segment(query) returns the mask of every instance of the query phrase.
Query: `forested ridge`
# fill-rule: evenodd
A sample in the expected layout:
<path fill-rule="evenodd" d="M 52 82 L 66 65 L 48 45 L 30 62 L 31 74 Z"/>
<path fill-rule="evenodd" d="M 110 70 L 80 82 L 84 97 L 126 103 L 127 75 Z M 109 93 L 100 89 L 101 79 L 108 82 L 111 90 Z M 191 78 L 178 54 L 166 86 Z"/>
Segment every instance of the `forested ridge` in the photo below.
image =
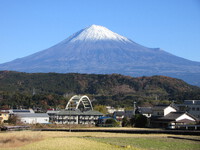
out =
<path fill-rule="evenodd" d="M 53 73 L 27 73 L 7 71 L 0 71 L 0 106 L 3 107 L 43 107 L 46 109 L 50 107 L 53 108 L 57 107 L 64 108 L 64 106 L 67 102 L 70 97 L 74 94 L 86 94 L 92 99 L 94 104 L 108 105 L 124 107 L 132 106 L 134 100 L 135 101 L 142 105 L 169 101 L 174 100 L 180 102 L 185 99 L 200 99 L 200 88 L 195 86 L 190 85 L 181 80 L 169 77 L 162 76 L 142 77 L 134 78 L 129 76 L 125 76 L 118 74 L 103 75 L 97 74 L 87 74 L 69 73 L 65 74 Z"/>

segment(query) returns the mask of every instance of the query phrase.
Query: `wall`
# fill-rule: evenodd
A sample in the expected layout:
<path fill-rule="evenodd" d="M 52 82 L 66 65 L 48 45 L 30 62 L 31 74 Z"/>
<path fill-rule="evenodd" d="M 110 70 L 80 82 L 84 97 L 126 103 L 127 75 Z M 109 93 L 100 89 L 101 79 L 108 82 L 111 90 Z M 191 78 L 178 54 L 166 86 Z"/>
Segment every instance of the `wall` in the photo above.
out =
<path fill-rule="evenodd" d="M 24 118 L 20 118 L 23 123 L 31 124 L 42 123 L 49 123 L 49 117 L 28 117 L 30 118 L 26 117 L 22 117 Z"/>
<path fill-rule="evenodd" d="M 176 109 L 172 108 L 174 107 L 169 106 L 168 107 L 164 109 L 164 116 L 165 116 L 171 112 L 176 112 Z"/>
<path fill-rule="evenodd" d="M 178 121 L 183 119 L 187 119 L 190 120 L 195 121 L 195 120 L 186 114 L 181 115 L 178 119 L 177 117 L 176 121 Z"/>

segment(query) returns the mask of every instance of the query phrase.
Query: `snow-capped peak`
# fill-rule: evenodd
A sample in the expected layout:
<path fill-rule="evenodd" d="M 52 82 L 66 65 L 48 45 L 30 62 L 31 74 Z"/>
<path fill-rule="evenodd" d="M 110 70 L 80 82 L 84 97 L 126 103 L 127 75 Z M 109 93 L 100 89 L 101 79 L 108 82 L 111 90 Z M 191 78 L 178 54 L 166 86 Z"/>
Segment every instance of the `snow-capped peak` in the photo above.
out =
<path fill-rule="evenodd" d="M 76 33 L 70 37 L 70 42 L 83 41 L 89 41 L 110 40 L 115 40 L 125 42 L 131 42 L 130 40 L 125 37 L 122 36 L 116 33 L 115 33 L 108 29 L 102 26 L 96 25 L 92 25 Z"/>

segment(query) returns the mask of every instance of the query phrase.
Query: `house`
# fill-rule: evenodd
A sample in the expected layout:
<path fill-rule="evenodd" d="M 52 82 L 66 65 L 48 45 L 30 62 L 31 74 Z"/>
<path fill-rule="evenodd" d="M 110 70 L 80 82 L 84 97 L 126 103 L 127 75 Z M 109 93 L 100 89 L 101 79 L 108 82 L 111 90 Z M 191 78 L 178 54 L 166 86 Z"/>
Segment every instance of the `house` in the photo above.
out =
<path fill-rule="evenodd" d="M 21 122 L 27 124 L 38 124 L 36 123 L 44 124 L 48 124 L 49 122 L 49 115 L 45 113 L 19 113 L 15 115 L 18 116 Z"/>
<path fill-rule="evenodd" d="M 179 109 L 179 110 L 184 111 L 186 111 L 200 120 L 200 100 L 184 100 L 184 103 L 182 104 L 176 104 L 176 107 L 180 108 Z"/>
<path fill-rule="evenodd" d="M 136 112 L 136 114 L 141 114 L 147 117 L 148 118 L 150 118 L 153 112 L 152 109 L 152 107 L 137 107 Z M 160 111 L 156 112 L 158 113 L 159 112 L 160 114 Z"/>
<path fill-rule="evenodd" d="M 7 110 L 1 110 L 0 113 L 0 123 L 4 123 L 4 122 L 8 121 L 10 114 L 9 116 L 9 111 Z"/>
<path fill-rule="evenodd" d="M 118 121 L 122 121 L 122 120 L 125 116 L 125 111 L 115 111 L 113 114 L 113 118 L 114 118 Z"/>
<path fill-rule="evenodd" d="M 154 107 L 153 106 L 152 111 L 153 111 L 152 116 L 150 119 L 150 125 L 151 127 L 166 128 L 175 128 L 177 124 L 178 125 L 195 124 L 196 124 L 197 120 L 195 117 L 190 114 L 186 112 L 181 112 L 173 105 L 158 105 Z"/>
<path fill-rule="evenodd" d="M 135 114 L 134 110 L 127 110 L 123 111 L 115 111 L 113 114 L 113 118 L 114 118 L 118 121 L 123 121 L 121 120 L 125 117 L 130 119 L 133 118 L 133 117 Z"/>
<path fill-rule="evenodd" d="M 134 115 L 135 114 L 133 110 L 126 110 L 125 113 L 124 117 L 131 119 Z"/>
<path fill-rule="evenodd" d="M 179 125 L 196 124 L 196 120 L 197 121 L 195 117 L 191 116 L 189 113 L 185 112 L 172 112 L 167 115 L 159 118 L 152 118 L 151 121 L 151 126 L 155 127 L 168 128 L 177 128 L 175 127 Z"/>
<path fill-rule="evenodd" d="M 109 114 L 112 114 L 116 111 L 124 111 L 126 109 L 122 108 L 117 108 L 117 109 L 113 107 L 109 106 L 106 106 L 106 109 Z"/>
<path fill-rule="evenodd" d="M 175 112 L 178 111 L 178 107 L 177 109 L 174 105 L 157 105 L 153 107 L 152 110 L 152 116 L 165 116 L 171 112 Z"/>

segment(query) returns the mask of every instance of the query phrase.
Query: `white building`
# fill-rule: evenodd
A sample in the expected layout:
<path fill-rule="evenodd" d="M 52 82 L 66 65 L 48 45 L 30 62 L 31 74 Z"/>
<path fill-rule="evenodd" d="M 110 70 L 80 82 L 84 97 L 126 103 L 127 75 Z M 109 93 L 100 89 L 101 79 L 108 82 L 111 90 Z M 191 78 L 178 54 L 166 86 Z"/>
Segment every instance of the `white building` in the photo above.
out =
<path fill-rule="evenodd" d="M 112 114 L 116 111 L 124 111 L 126 109 L 122 108 L 117 108 L 117 109 L 113 107 L 109 106 L 106 106 L 106 109 L 109 114 Z"/>
<path fill-rule="evenodd" d="M 177 108 L 178 106 L 181 111 L 186 111 L 196 117 L 200 120 L 200 100 L 184 100 L 184 103 L 182 104 L 176 104 Z"/>
<path fill-rule="evenodd" d="M 22 123 L 29 124 L 34 124 L 38 123 L 43 124 L 48 124 L 49 122 L 49 115 L 45 113 L 20 113 L 22 114 L 17 114 L 17 115 Z"/>
<path fill-rule="evenodd" d="M 9 112 L 11 114 L 23 114 L 32 113 L 36 113 L 32 110 L 34 109 L 10 109 Z"/>
<path fill-rule="evenodd" d="M 171 105 L 156 105 L 158 106 L 154 106 L 152 109 L 152 116 L 165 116 L 170 113 L 172 112 L 176 112 L 178 109 L 175 107 Z"/>
<path fill-rule="evenodd" d="M 196 124 L 197 122 L 197 118 L 196 118 L 192 115 L 186 112 L 180 112 L 177 108 L 172 105 L 167 105 L 169 106 L 163 105 L 158 105 L 154 107 L 153 106 L 152 111 L 153 111 L 151 119 L 151 126 L 154 127 L 165 128 L 174 126 L 172 127 L 179 125 Z"/>

